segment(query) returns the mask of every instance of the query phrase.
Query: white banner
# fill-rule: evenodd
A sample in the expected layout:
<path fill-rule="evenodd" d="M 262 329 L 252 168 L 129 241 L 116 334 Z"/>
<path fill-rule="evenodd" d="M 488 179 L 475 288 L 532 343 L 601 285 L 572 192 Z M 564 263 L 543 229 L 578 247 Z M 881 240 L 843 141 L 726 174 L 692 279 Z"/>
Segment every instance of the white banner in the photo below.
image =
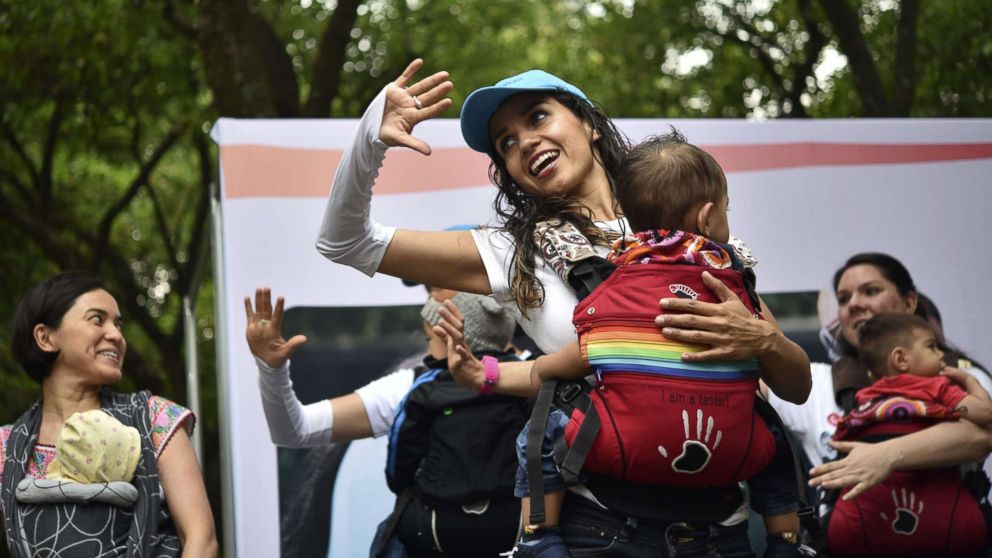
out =
<path fill-rule="evenodd" d="M 919 289 L 935 300 L 943 315 L 947 337 L 979 361 L 992 364 L 992 304 L 986 294 L 992 272 L 992 260 L 982 242 L 992 228 L 992 120 L 829 120 L 750 122 L 735 120 L 618 120 L 619 127 L 633 140 L 664 132 L 673 124 L 692 142 L 711 152 L 728 172 L 731 232 L 747 241 L 758 260 L 758 287 L 761 292 L 813 291 L 828 288 L 834 271 L 854 252 L 883 251 L 900 259 L 911 271 Z M 422 304 L 423 290 L 404 288 L 398 280 L 378 275 L 373 278 L 326 260 L 313 248 L 334 170 L 357 124 L 352 120 L 220 120 L 212 132 L 220 147 L 223 226 L 223 262 L 217 289 L 220 324 L 221 394 L 227 431 L 235 532 L 237 556 L 279 556 L 280 544 L 276 451 L 270 442 L 260 404 L 253 360 L 244 341 L 243 297 L 263 285 L 286 297 L 288 306 L 362 306 Z M 379 222 L 404 228 L 440 230 L 452 225 L 493 223 L 492 198 L 495 190 L 487 180 L 487 158 L 464 147 L 456 120 L 423 123 L 416 132 L 435 149 L 429 158 L 408 150 L 390 150 L 376 186 L 371 215 Z M 369 467 L 344 466 L 337 480 L 350 490 L 336 490 L 330 551 L 333 556 L 365 556 L 375 523 L 367 517 L 349 517 L 349 499 L 366 512 L 370 504 L 388 512 L 392 504 L 385 489 L 381 448 L 374 449 Z M 361 490 L 342 477 L 347 469 L 366 476 Z M 361 459 L 353 455 L 382 441 L 353 446 L 345 460 Z"/>

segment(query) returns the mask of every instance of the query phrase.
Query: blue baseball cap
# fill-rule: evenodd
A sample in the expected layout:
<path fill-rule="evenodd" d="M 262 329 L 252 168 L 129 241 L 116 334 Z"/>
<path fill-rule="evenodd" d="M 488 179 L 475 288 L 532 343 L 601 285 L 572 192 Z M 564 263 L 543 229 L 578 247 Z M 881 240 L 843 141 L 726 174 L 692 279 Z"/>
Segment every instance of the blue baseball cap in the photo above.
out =
<path fill-rule="evenodd" d="M 504 79 L 491 86 L 479 88 L 471 93 L 463 104 L 460 116 L 461 130 L 466 143 L 474 150 L 494 156 L 495 152 L 489 137 L 489 122 L 492 116 L 506 99 L 518 93 L 538 91 L 566 91 L 590 103 L 588 97 L 577 87 L 545 71 L 534 69 Z"/>

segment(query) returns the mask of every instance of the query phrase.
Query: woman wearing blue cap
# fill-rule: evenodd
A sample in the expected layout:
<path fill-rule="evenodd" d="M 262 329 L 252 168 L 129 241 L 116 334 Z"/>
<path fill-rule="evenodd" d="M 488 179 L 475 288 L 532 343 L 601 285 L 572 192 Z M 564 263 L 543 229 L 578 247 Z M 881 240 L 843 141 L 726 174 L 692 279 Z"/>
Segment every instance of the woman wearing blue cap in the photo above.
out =
<path fill-rule="evenodd" d="M 629 146 L 626 140 L 580 89 L 544 71 L 531 70 L 475 91 L 466 100 L 461 113 L 461 129 L 468 146 L 491 157 L 490 176 L 499 190 L 494 206 L 503 226 L 469 231 L 429 232 L 396 229 L 369 220 L 371 188 L 389 146 L 405 146 L 429 156 L 430 146 L 411 134 L 416 123 L 442 114 L 453 103 L 445 96 L 454 88 L 446 72 L 438 72 L 415 83 L 410 82 L 424 62 L 416 60 L 373 101 L 360 122 L 356 137 L 339 164 L 317 243 L 318 250 L 332 261 L 349 265 L 371 276 L 377 272 L 460 291 L 490 294 L 509 311 L 544 352 L 554 352 L 575 338 L 571 318 L 577 298 L 574 290 L 561 275 L 560 260 L 547 260 L 534 235 L 564 222 L 591 242 L 590 248 L 602 256 L 627 227 L 614 196 L 613 177 Z M 680 316 L 666 315 L 665 335 L 673 339 L 711 345 L 713 349 L 685 357 L 696 360 L 760 358 L 771 388 L 785 400 L 804 401 L 809 388 L 792 371 L 809 368 L 807 356 L 771 322 L 755 319 L 726 287 L 715 280 L 707 283 L 724 302 L 716 305 L 689 301 L 675 309 L 688 313 Z M 568 493 L 561 522 L 562 535 L 573 552 L 608 547 L 601 555 L 621 556 L 665 555 L 694 548 L 707 548 L 724 556 L 752 556 L 746 535 L 746 508 L 699 529 L 671 531 L 676 522 L 651 520 L 605 509 L 588 490 Z M 487 369 L 484 377 L 464 380 L 477 388 L 532 396 L 528 362 L 516 366 Z"/>

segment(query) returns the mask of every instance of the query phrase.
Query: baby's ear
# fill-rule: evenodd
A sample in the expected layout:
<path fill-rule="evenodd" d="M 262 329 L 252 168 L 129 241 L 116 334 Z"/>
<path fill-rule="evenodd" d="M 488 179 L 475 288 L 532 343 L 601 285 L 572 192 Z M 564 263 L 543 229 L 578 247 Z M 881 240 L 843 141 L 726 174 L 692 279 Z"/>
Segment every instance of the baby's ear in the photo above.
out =
<path fill-rule="evenodd" d="M 900 346 L 896 346 L 891 351 L 887 360 L 887 364 L 891 370 L 896 370 L 902 373 L 908 372 L 910 364 L 908 350 L 904 347 Z"/>
<path fill-rule="evenodd" d="M 710 232 L 710 220 L 712 216 L 715 205 L 714 202 L 708 202 L 699 207 L 696 214 L 696 233 L 705 236 L 709 236 Z"/>

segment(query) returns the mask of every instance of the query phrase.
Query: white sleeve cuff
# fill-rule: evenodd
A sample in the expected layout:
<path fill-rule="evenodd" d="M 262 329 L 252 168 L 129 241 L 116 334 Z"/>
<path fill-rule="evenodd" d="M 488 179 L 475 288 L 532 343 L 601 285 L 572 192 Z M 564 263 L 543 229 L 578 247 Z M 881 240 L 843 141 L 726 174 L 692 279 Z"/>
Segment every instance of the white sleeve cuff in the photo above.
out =
<path fill-rule="evenodd" d="M 289 375 L 289 361 L 279 367 L 274 369 L 256 357 L 256 361 L 259 371 L 259 384 L 263 408 L 273 444 L 286 447 L 310 447 L 330 444 L 333 428 L 333 407 L 330 401 L 326 399 L 303 406 L 294 393 Z"/>

